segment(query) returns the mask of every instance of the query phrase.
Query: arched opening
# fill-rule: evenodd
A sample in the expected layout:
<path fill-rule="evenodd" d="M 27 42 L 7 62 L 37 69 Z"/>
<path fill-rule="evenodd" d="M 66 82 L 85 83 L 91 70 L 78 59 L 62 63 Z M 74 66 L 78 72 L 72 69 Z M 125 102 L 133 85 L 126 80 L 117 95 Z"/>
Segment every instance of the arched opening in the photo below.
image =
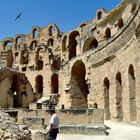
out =
<path fill-rule="evenodd" d="M 50 60 L 51 65 L 51 69 L 54 70 L 60 70 L 61 62 L 61 57 L 58 55 L 54 55 Z"/>
<path fill-rule="evenodd" d="M 55 31 L 54 27 L 52 26 L 50 26 L 49 29 L 49 36 L 53 36 Z"/>
<path fill-rule="evenodd" d="M 118 121 L 122 121 L 123 120 L 123 116 L 122 101 L 122 83 L 121 74 L 119 71 L 116 75 L 116 114 L 117 112 L 116 116 L 116 120 Z"/>
<path fill-rule="evenodd" d="M 102 18 L 102 13 L 103 12 L 99 11 L 97 13 L 97 20 L 103 19 Z"/>
<path fill-rule="evenodd" d="M 12 68 L 14 58 L 13 60 L 13 57 L 12 50 L 8 50 L 7 53 L 7 67 Z"/>
<path fill-rule="evenodd" d="M 79 34 L 79 32 L 77 31 L 73 31 L 69 36 L 69 43 L 68 47 L 69 53 L 69 60 L 70 60 L 74 57 L 76 57 L 76 50 L 77 42 L 76 38 Z"/>
<path fill-rule="evenodd" d="M 36 52 L 35 61 L 36 64 L 35 69 L 38 70 L 42 70 L 43 68 L 43 57 L 42 48 L 38 48 Z"/>
<path fill-rule="evenodd" d="M 36 99 L 38 99 L 42 97 L 43 93 L 43 79 L 42 75 L 38 75 L 37 77 L 36 75 L 35 82 L 35 89 Z"/>
<path fill-rule="evenodd" d="M 86 26 L 87 24 L 88 23 L 83 23 L 78 27 L 82 28 Z"/>
<path fill-rule="evenodd" d="M 123 27 L 124 23 L 123 24 L 123 19 L 121 17 L 118 22 L 118 27 L 121 28 Z"/>
<path fill-rule="evenodd" d="M 50 38 L 47 43 L 48 45 L 47 46 L 49 47 L 54 45 L 54 40 L 51 38 Z"/>
<path fill-rule="evenodd" d="M 109 96 L 109 90 L 110 84 L 108 78 L 105 78 L 104 81 L 103 85 L 104 87 L 104 106 L 105 116 L 105 120 L 110 120 L 110 109 Z"/>
<path fill-rule="evenodd" d="M 73 66 L 72 65 L 71 76 L 71 88 L 70 90 L 72 103 L 71 104 L 71 108 L 86 108 L 88 107 L 87 98 L 87 97 L 89 93 L 88 86 L 85 79 L 86 73 L 86 71 L 84 63 L 80 60 L 78 60 L 78 62 L 77 60 Z"/>
<path fill-rule="evenodd" d="M 89 37 L 86 41 L 83 47 L 83 52 L 89 51 L 88 50 L 93 48 L 97 48 L 98 44 L 98 40 L 97 42 L 96 38 L 92 37 Z"/>
<path fill-rule="evenodd" d="M 20 93 L 20 77 L 19 76 L 15 74 L 16 75 L 13 75 L 12 79 L 11 90 L 13 97 L 13 107 L 21 107 L 22 105 L 22 101 Z"/>
<path fill-rule="evenodd" d="M 38 32 L 36 28 L 35 29 L 34 28 L 32 32 L 33 38 L 33 39 L 37 39 L 38 37 Z"/>
<path fill-rule="evenodd" d="M 35 41 L 32 41 L 30 45 L 30 50 L 32 51 L 36 49 L 37 47 L 37 43 L 39 42 Z"/>
<path fill-rule="evenodd" d="M 111 37 L 111 31 L 109 27 L 107 29 L 106 27 L 105 34 L 105 38 L 108 39 Z"/>
<path fill-rule="evenodd" d="M 28 64 L 29 54 L 28 50 L 24 49 L 26 50 L 23 50 L 21 51 L 20 64 Z"/>
<path fill-rule="evenodd" d="M 9 40 L 5 42 L 4 43 L 4 49 L 11 50 L 13 45 L 13 42 Z"/>
<path fill-rule="evenodd" d="M 66 46 L 67 36 L 64 36 L 63 40 L 62 41 L 62 52 L 63 54 L 66 50 Z"/>
<path fill-rule="evenodd" d="M 129 94 L 130 108 L 130 121 L 135 121 L 136 119 L 137 114 L 136 109 L 136 93 L 135 80 L 134 69 L 132 65 L 130 65 L 129 68 L 128 72 L 129 84 Z"/>
<path fill-rule="evenodd" d="M 51 77 L 51 93 L 54 94 L 58 94 L 59 90 L 59 83 L 58 78 L 58 74 L 53 74 Z"/>
<path fill-rule="evenodd" d="M 21 37 L 19 35 L 17 38 L 16 36 L 15 43 L 15 50 L 20 49 L 21 41 Z"/>

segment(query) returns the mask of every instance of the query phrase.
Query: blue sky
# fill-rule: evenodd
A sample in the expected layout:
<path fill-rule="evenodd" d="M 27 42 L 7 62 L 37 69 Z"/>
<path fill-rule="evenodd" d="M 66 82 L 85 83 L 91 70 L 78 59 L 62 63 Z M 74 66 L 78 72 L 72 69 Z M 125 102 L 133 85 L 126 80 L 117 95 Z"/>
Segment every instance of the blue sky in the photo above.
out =
<path fill-rule="evenodd" d="M 77 27 L 80 23 L 94 18 L 97 10 L 101 8 L 105 8 L 108 11 L 112 10 L 113 8 L 119 4 L 121 0 L 1 0 L 0 7 L 0 18 L 1 16 L 0 25 L 0 40 L 1 40 L 6 37 L 12 37 L 16 34 L 20 34 L 21 33 L 25 34 L 29 34 L 31 30 L 32 26 L 39 26 L 44 27 L 51 23 L 56 23 L 59 28 L 62 32 L 66 32 Z M 14 20 L 15 18 L 20 12 L 22 12 L 21 19 L 16 21 Z"/>

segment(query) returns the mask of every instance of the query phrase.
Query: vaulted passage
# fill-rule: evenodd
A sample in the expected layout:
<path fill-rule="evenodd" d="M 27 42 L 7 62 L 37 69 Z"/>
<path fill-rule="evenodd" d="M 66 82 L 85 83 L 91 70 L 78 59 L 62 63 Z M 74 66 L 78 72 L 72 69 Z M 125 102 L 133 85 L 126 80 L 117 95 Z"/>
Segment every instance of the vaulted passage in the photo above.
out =
<path fill-rule="evenodd" d="M 77 42 L 76 38 L 79 34 L 79 32 L 78 31 L 74 31 L 70 34 L 69 39 L 69 43 L 68 47 L 69 51 L 69 60 L 70 60 L 74 57 L 76 57 L 77 53 L 76 55 L 76 50 Z"/>
<path fill-rule="evenodd" d="M 51 77 L 51 91 L 52 95 L 53 93 L 57 94 L 56 93 L 58 94 L 59 90 L 57 89 L 59 89 L 58 85 L 59 87 L 58 79 L 58 75 L 57 74 L 53 74 Z"/>
<path fill-rule="evenodd" d="M 105 33 L 105 38 L 108 39 L 111 37 L 111 30 L 108 26 L 108 28 L 106 28 Z"/>
<path fill-rule="evenodd" d="M 21 51 L 20 64 L 28 64 L 28 63 L 29 59 L 28 61 L 29 57 L 29 53 L 28 50 L 24 49 L 26 50 L 23 50 Z"/>
<path fill-rule="evenodd" d="M 129 94 L 130 108 L 130 121 L 135 121 L 136 119 L 137 114 L 136 109 L 136 93 L 135 89 L 136 91 L 135 86 L 135 80 L 134 69 L 132 65 L 129 66 L 128 74 L 129 78 L 128 76 L 129 80 Z"/>
<path fill-rule="evenodd" d="M 87 108 L 87 95 L 89 94 L 88 85 L 86 83 L 85 79 L 86 71 L 84 63 L 80 60 L 79 60 L 76 62 L 75 63 L 72 68 L 71 75 L 71 92 L 70 90 L 72 103 L 71 106 L 73 108 Z"/>
<path fill-rule="evenodd" d="M 103 85 L 104 87 L 104 106 L 105 116 L 105 120 L 110 120 L 110 109 L 109 96 L 109 88 L 110 84 L 108 78 L 105 78 L 104 81 Z"/>
<path fill-rule="evenodd" d="M 118 121 L 122 121 L 123 120 L 123 116 L 122 101 L 122 85 L 121 74 L 119 71 L 116 75 L 116 114 L 117 112 L 116 116 L 116 120 Z"/>
<path fill-rule="evenodd" d="M 96 38 L 92 37 L 89 37 L 86 41 L 83 47 L 83 52 L 85 52 L 89 50 L 90 49 L 97 48 L 98 44 L 98 40 L 97 42 Z"/>
<path fill-rule="evenodd" d="M 35 69 L 38 70 L 42 70 L 43 68 L 43 61 L 42 58 L 43 60 L 43 55 L 41 51 L 43 50 L 40 48 L 38 48 L 36 52 L 35 61 L 36 64 Z"/>
<path fill-rule="evenodd" d="M 36 84 L 35 82 L 35 90 L 36 98 L 38 99 L 42 97 L 43 93 L 43 77 L 40 75 L 38 75 L 35 80 Z"/>
<path fill-rule="evenodd" d="M 31 52 L 32 51 L 36 49 L 37 47 L 38 42 L 35 40 L 31 42 L 30 47 Z"/>
<path fill-rule="evenodd" d="M 20 91 L 20 77 L 17 75 L 13 75 L 12 80 L 11 91 L 13 98 L 13 107 L 21 107 L 22 105 L 22 101 Z"/>

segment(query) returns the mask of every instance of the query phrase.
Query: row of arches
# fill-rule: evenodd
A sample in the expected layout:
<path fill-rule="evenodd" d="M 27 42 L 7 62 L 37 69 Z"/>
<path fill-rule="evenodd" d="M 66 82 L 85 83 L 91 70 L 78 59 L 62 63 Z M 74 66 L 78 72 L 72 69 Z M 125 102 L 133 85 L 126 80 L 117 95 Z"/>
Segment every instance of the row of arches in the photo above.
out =
<path fill-rule="evenodd" d="M 3 46 L 4 50 L 7 49 L 9 49 L 13 47 L 17 50 L 18 49 L 20 49 L 20 46 L 23 40 L 24 36 L 25 35 L 20 34 L 22 35 L 15 35 L 17 36 L 13 39 L 14 38 L 8 38 L 3 41 Z M 47 42 L 47 45 L 49 45 L 53 46 L 54 39 L 52 37 L 56 35 L 57 37 L 59 33 L 59 31 L 58 27 L 54 24 L 52 24 L 48 26 L 48 31 L 47 35 L 49 39 L 50 38 Z M 31 34 L 31 39 L 33 40 L 30 45 L 31 50 L 34 48 L 36 48 L 38 41 L 37 43 L 38 36 L 39 38 L 39 34 L 40 28 L 38 27 L 33 27 Z"/>
<path fill-rule="evenodd" d="M 20 47 L 22 41 L 23 35 L 17 35 L 14 39 L 12 38 L 8 38 L 3 41 L 3 47 L 4 51 L 5 49 L 10 50 L 13 46 L 16 50 L 21 48 Z"/>
<path fill-rule="evenodd" d="M 123 84 L 122 86 L 123 81 L 122 76 L 120 72 L 117 72 L 115 76 L 115 92 L 114 90 L 115 95 L 113 95 L 111 94 L 111 90 L 112 86 L 108 77 L 105 77 L 103 80 L 103 101 L 102 99 L 103 106 L 105 113 L 105 120 L 109 120 L 114 118 L 115 116 L 115 120 L 119 121 L 123 121 L 125 119 L 124 116 L 124 112 L 128 111 L 130 121 L 136 121 L 137 114 L 136 99 L 136 83 L 134 69 L 133 65 L 131 64 L 128 69 L 128 90 L 126 95 L 123 90 Z M 71 102 L 71 108 L 88 108 L 88 103 L 89 87 L 86 80 L 86 69 L 85 65 L 82 60 L 77 60 L 73 65 L 71 68 L 71 88 L 69 92 L 70 92 Z M 96 102 L 96 107 L 98 106 L 98 102 Z M 112 101 L 112 97 L 114 98 Z M 115 112 L 113 111 L 114 109 L 115 111 Z"/>
<path fill-rule="evenodd" d="M 48 26 L 48 37 L 54 36 L 54 35 L 59 33 L 59 29 L 58 28 L 55 24 L 52 24 Z M 39 32 L 40 28 L 38 27 L 33 27 L 31 35 L 32 35 L 32 39 L 37 39 L 39 35 Z"/>
<path fill-rule="evenodd" d="M 62 50 L 63 56 L 66 52 L 67 50 L 68 52 L 68 56 L 69 60 L 70 60 L 75 57 L 77 56 L 77 47 L 78 43 L 77 38 L 81 36 L 80 35 L 79 31 L 74 31 L 72 32 L 71 32 L 68 38 L 67 38 L 66 34 L 63 38 L 62 41 Z M 85 52 L 91 49 L 97 48 L 98 46 L 98 40 L 93 36 L 92 36 L 88 38 L 85 42 L 82 49 L 82 52 Z M 104 38 L 109 39 L 111 36 L 111 31 L 110 27 L 108 27 L 105 29 Z M 124 24 L 123 21 L 123 20 L 124 19 L 120 18 L 117 24 L 119 28 L 122 28 Z M 68 45 L 67 43 L 68 41 Z"/>
<path fill-rule="evenodd" d="M 88 85 L 85 79 L 86 75 L 86 70 L 85 65 L 82 60 L 79 60 L 75 62 L 71 69 L 71 87 L 70 92 L 72 101 L 71 104 L 71 108 L 88 108 L 88 101 L 87 97 L 88 99 L 89 90 Z"/>
<path fill-rule="evenodd" d="M 37 75 L 35 79 L 35 91 L 36 97 L 37 99 L 43 96 L 43 91 L 44 93 L 43 88 L 43 76 L 41 75 Z M 58 94 L 59 92 L 59 81 L 58 74 L 54 73 L 53 75 L 52 73 L 51 80 L 51 94 Z"/>
<path fill-rule="evenodd" d="M 136 101 L 136 95 L 135 78 L 133 65 L 130 65 L 128 71 L 128 81 L 129 87 L 128 91 L 129 95 L 128 94 L 129 98 L 129 102 L 128 100 L 129 103 L 128 105 L 129 107 L 129 111 L 128 111 L 130 114 L 130 121 L 135 121 L 136 119 L 137 114 Z M 119 71 L 116 75 L 116 104 L 115 102 L 116 110 L 116 117 L 117 121 L 123 121 L 123 113 L 124 111 L 123 104 L 124 98 L 123 100 L 124 93 L 122 91 L 122 79 L 121 74 Z M 111 119 L 111 113 L 110 109 L 111 105 L 110 102 L 111 101 L 110 96 L 110 82 L 108 78 L 106 78 L 108 77 L 104 78 L 103 84 L 104 88 L 104 105 L 105 115 L 105 119 L 107 120 Z"/>
<path fill-rule="evenodd" d="M 21 47 L 22 38 L 19 36 L 15 39 L 14 45 L 12 40 L 8 40 L 4 42 L 3 47 L 4 50 L 11 50 L 13 47 L 13 45 L 15 50 L 19 50 Z M 30 52 L 31 51 L 32 51 L 36 50 L 38 45 L 38 41 L 34 39 L 29 45 Z M 53 38 L 49 38 L 47 42 L 46 47 L 53 46 L 54 46 L 54 39 Z M 28 47 L 27 44 L 24 44 L 24 47 Z"/>

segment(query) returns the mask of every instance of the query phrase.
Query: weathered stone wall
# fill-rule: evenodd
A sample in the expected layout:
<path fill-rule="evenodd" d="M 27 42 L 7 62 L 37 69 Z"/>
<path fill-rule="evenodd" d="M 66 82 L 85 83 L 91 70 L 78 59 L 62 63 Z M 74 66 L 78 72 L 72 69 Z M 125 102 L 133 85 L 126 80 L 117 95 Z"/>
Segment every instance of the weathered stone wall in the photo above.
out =
<path fill-rule="evenodd" d="M 0 101 L 0 107 L 4 108 L 11 107 L 21 107 L 28 108 L 30 103 L 32 103 L 34 101 L 34 97 L 31 85 L 26 76 L 22 73 L 9 69 L 8 69 L 5 68 L 0 70 Z"/>
<path fill-rule="evenodd" d="M 87 109 L 89 110 L 84 109 L 66 110 L 68 109 L 64 110 L 56 110 L 57 115 L 59 116 L 61 126 L 62 125 L 83 125 L 81 124 L 86 125 L 99 125 L 104 124 L 104 113 L 103 109 Z M 18 110 L 18 123 L 22 124 L 23 123 L 26 121 L 23 122 L 24 118 L 29 118 L 31 120 L 33 117 L 33 120 L 37 120 L 42 118 L 46 119 L 44 120 L 44 124 L 48 124 L 51 117 L 50 113 L 49 115 L 49 110 L 38 110 L 40 109 L 34 110 L 24 110 L 20 109 L 22 110 Z M 33 123 L 32 125 L 34 125 Z"/>
<path fill-rule="evenodd" d="M 29 86 L 27 86 L 28 95 L 34 93 L 34 101 L 42 97 L 50 96 L 50 94 L 60 94 L 60 97 L 57 103 L 57 109 L 64 105 L 66 109 L 89 108 L 100 108 L 105 110 L 105 119 L 109 119 L 117 121 L 135 121 L 140 122 L 139 99 L 139 84 L 140 80 L 139 67 L 140 27 L 140 5 L 138 0 L 123 0 L 118 6 L 108 13 L 103 9 L 98 10 L 94 19 L 88 22 L 83 22 L 75 29 L 66 33 L 61 33 L 55 24 L 51 24 L 46 27 L 33 27 L 29 35 L 16 35 L 12 38 L 6 38 L 0 42 L 1 60 L 1 67 L 9 67 L 25 74 L 33 88 L 33 92 Z M 32 100 L 30 95 L 30 101 L 28 99 L 28 103 Z M 24 103 L 26 103 L 26 98 L 24 98 Z"/>
<path fill-rule="evenodd" d="M 0 110 L 0 122 L 1 120 L 0 127 L 0 136 L 1 140 L 12 139 L 17 139 L 21 140 L 25 139 L 27 140 L 31 140 L 31 131 L 29 131 L 28 127 L 24 125 L 24 126 L 22 125 L 18 125 L 13 118 L 11 118 L 7 113 L 3 113 L 5 112 Z"/>

